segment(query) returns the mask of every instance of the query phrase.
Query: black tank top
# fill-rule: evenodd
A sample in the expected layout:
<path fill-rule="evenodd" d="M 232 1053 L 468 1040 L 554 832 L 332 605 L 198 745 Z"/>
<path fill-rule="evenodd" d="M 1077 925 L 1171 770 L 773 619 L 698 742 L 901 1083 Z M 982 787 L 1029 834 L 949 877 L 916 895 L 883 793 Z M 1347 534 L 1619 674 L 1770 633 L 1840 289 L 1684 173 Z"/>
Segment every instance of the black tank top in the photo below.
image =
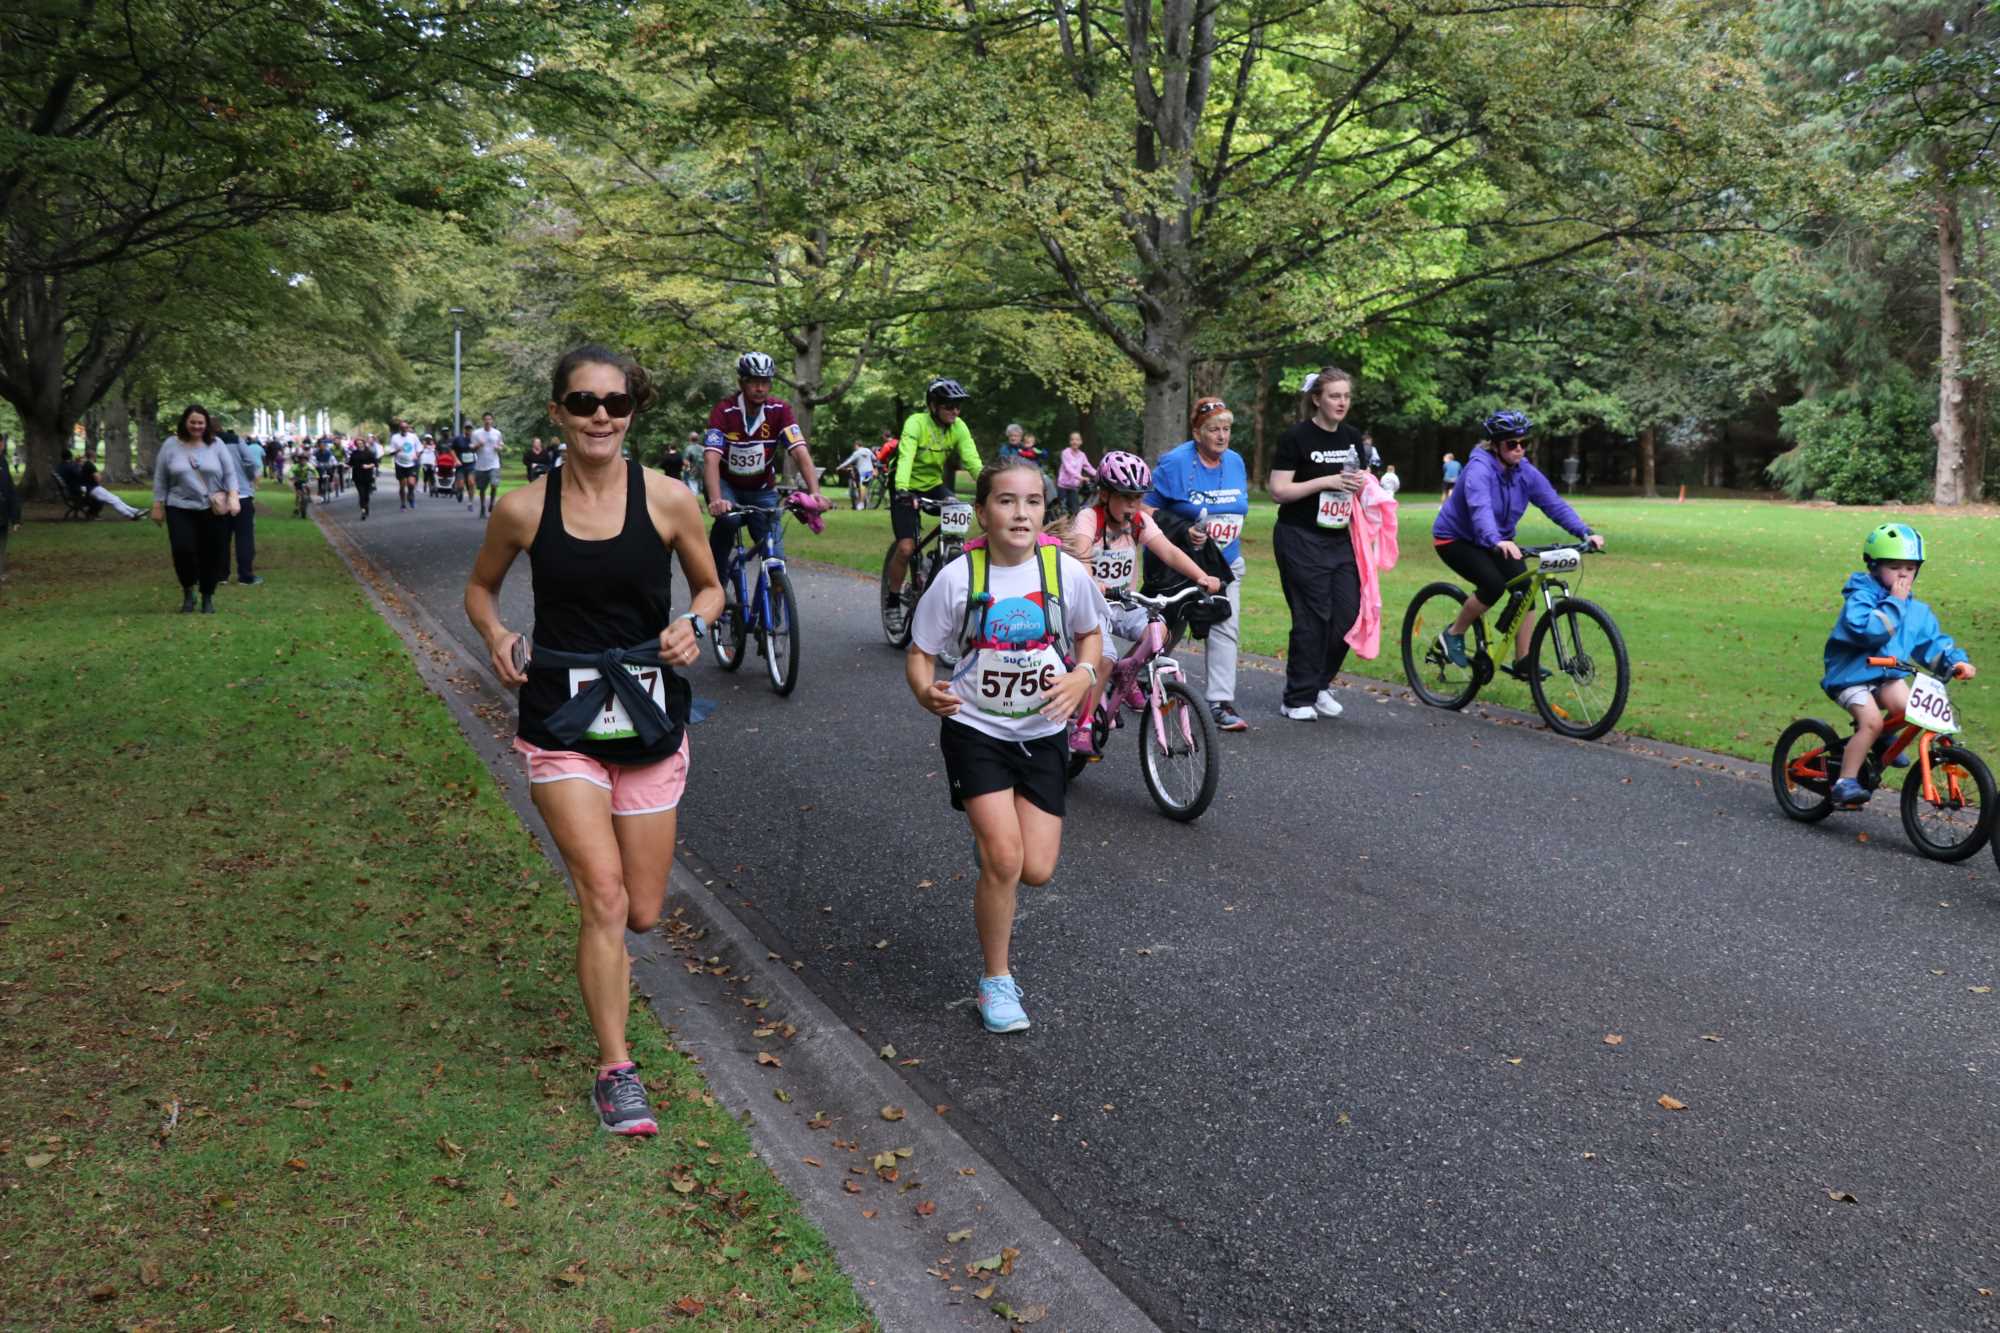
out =
<path fill-rule="evenodd" d="M 563 468 L 548 472 L 543 513 L 529 553 L 535 613 L 532 647 L 587 654 L 654 641 L 671 621 L 671 552 L 658 533 L 647 507 L 644 472 L 637 460 L 628 460 L 626 505 L 622 529 L 613 539 L 580 541 L 565 531 L 562 514 Z M 572 745 L 561 744 L 546 728 L 546 719 L 572 696 L 568 669 L 536 667 L 534 653 L 519 697 L 519 736 L 540 748 L 573 750 L 607 762 L 638 765 L 666 758 L 679 748 L 687 714 L 687 688 L 669 668 L 663 685 L 666 713 L 675 725 L 667 740 L 649 750 L 637 737 L 610 739 L 586 736 Z"/>

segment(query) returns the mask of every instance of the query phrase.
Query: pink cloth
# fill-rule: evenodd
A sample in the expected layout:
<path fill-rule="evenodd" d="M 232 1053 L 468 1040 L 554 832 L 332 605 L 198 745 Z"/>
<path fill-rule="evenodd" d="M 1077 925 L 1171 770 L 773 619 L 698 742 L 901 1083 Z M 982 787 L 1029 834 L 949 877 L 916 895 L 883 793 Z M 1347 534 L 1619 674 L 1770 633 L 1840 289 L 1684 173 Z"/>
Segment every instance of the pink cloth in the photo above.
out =
<path fill-rule="evenodd" d="M 1372 659 L 1379 655 L 1382 623 L 1382 602 L 1379 579 L 1380 572 L 1394 567 L 1399 558 L 1398 501 L 1370 474 L 1351 511 L 1350 529 L 1360 586 L 1360 611 L 1344 640 L 1360 657 Z"/>

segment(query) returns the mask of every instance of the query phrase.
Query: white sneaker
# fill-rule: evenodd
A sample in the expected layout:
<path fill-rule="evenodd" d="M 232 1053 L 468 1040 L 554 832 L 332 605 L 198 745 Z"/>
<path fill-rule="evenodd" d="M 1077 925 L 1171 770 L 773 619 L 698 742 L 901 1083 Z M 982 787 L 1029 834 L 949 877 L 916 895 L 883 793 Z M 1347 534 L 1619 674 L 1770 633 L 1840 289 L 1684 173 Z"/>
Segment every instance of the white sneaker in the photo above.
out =
<path fill-rule="evenodd" d="M 1343 708 L 1328 689 L 1323 689 L 1315 698 L 1313 709 L 1318 715 L 1329 718 L 1338 718 L 1343 714 Z"/>
<path fill-rule="evenodd" d="M 1313 707 L 1301 705 L 1296 707 L 1290 706 L 1281 707 L 1281 712 L 1286 718 L 1296 721 L 1316 721 L 1317 715 Z"/>

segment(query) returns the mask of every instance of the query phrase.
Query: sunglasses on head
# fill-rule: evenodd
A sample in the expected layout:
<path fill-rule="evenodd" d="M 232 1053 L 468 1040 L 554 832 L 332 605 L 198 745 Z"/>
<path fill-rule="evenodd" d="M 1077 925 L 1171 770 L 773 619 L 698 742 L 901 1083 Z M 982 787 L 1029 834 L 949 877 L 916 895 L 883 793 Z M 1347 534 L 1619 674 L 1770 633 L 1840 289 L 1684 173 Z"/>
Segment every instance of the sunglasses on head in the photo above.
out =
<path fill-rule="evenodd" d="M 574 416 L 587 418 L 594 416 L 600 405 L 613 420 L 631 416 L 635 408 L 635 399 L 630 393 L 621 391 L 601 396 L 587 391 L 570 391 L 561 398 L 560 402 L 565 411 Z"/>

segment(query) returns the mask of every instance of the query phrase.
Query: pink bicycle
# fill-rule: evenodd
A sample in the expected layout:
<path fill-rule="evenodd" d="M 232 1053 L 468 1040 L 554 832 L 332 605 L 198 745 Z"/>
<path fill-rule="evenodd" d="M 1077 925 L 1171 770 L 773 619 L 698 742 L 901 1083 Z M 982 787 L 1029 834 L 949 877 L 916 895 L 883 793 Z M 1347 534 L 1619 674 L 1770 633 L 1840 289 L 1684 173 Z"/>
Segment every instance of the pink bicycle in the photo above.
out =
<path fill-rule="evenodd" d="M 1122 729 L 1127 712 L 1140 717 L 1140 767 L 1148 793 L 1165 816 L 1180 822 L 1194 821 L 1210 806 L 1219 784 L 1220 757 L 1210 710 L 1184 681 L 1181 666 L 1169 653 L 1190 623 L 1216 623 L 1231 613 L 1226 598 L 1208 596 L 1193 584 L 1166 597 L 1153 597 L 1127 590 L 1107 595 L 1109 600 L 1147 612 L 1148 626 L 1130 651 L 1115 663 L 1091 720 L 1095 755 L 1074 754 L 1069 767 L 1072 781 L 1101 758 L 1110 733 Z"/>

